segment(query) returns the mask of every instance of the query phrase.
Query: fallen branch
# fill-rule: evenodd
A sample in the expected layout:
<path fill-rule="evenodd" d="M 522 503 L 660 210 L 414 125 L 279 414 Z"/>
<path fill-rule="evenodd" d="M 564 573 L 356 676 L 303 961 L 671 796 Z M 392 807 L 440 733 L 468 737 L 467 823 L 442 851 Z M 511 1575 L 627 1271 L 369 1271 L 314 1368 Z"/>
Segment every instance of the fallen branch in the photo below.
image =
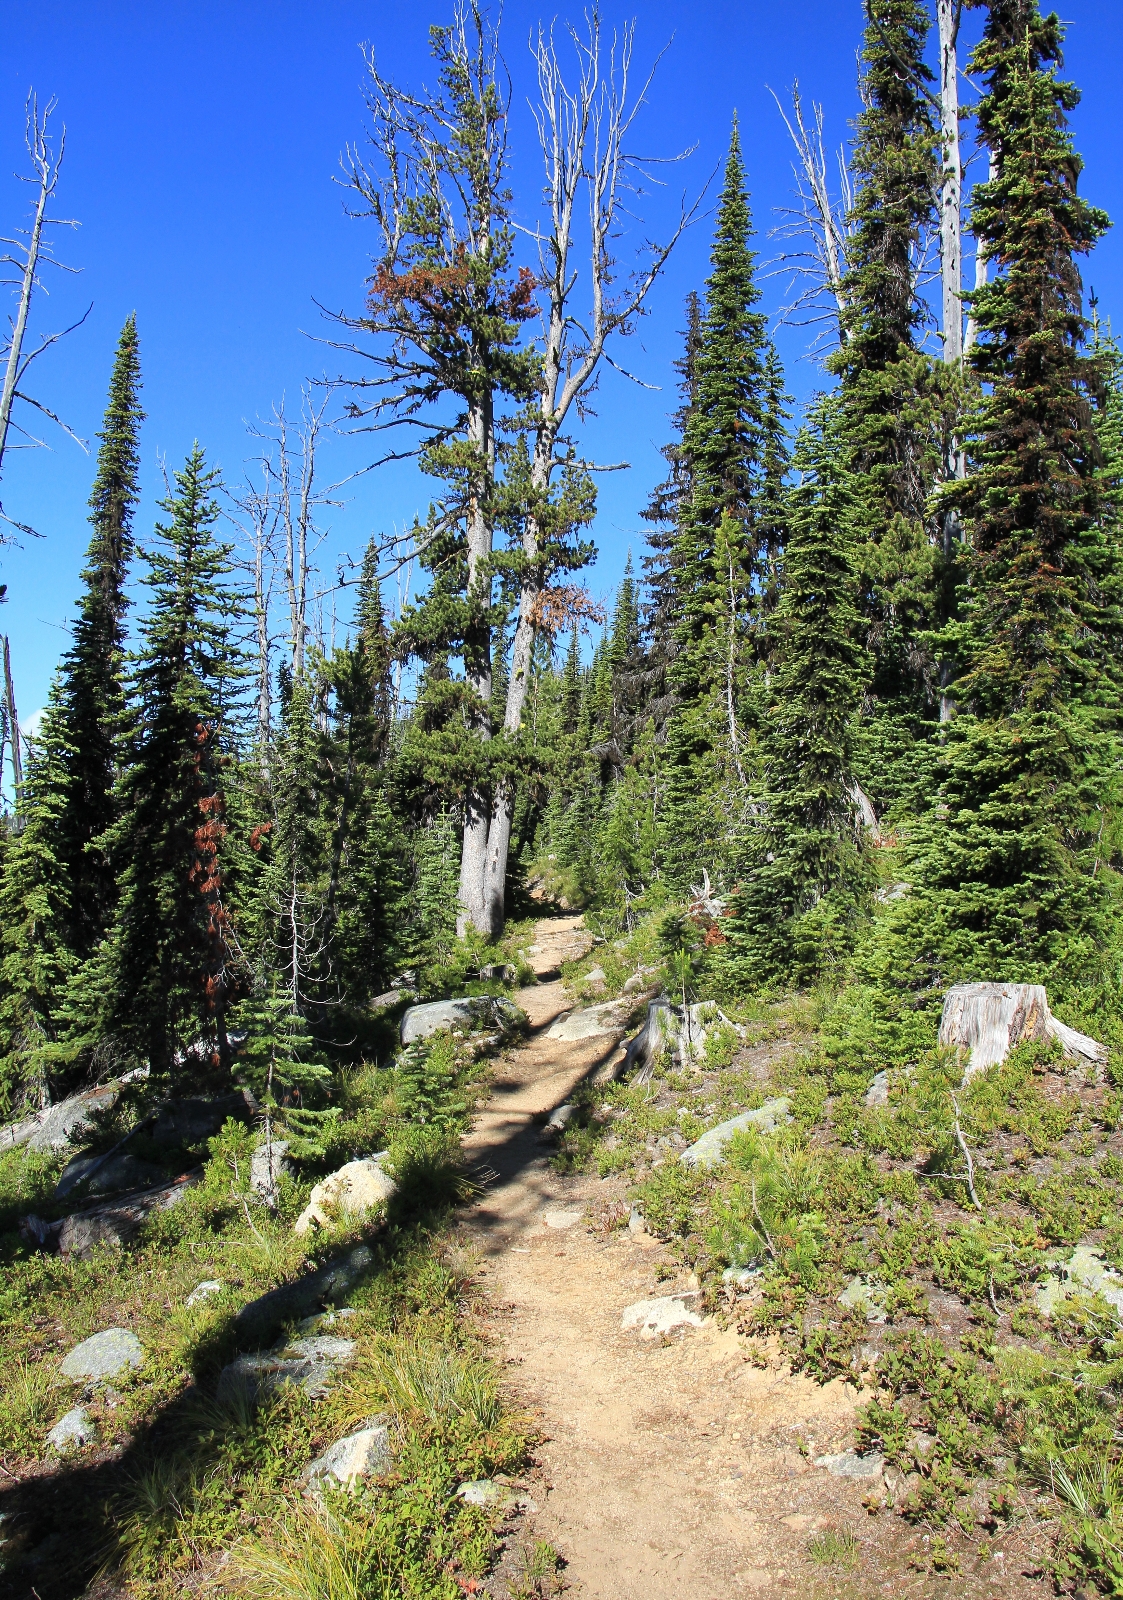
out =
<path fill-rule="evenodd" d="M 967 1169 L 966 1182 L 972 1202 L 977 1210 L 982 1211 L 983 1207 L 977 1195 L 974 1183 L 974 1165 L 972 1157 L 960 1124 L 960 1115 L 956 1095 L 952 1093 L 951 1098 L 955 1113 L 954 1129 L 957 1141 L 964 1157 Z"/>

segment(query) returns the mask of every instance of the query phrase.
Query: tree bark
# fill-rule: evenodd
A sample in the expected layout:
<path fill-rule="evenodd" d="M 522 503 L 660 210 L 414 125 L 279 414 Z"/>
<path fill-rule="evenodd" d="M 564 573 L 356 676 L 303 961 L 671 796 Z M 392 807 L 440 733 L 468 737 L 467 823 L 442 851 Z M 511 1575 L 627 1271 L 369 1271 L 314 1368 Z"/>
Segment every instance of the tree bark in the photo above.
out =
<path fill-rule="evenodd" d="M 1003 1061 L 1013 1047 L 1028 1041 L 1057 1039 L 1067 1057 L 1083 1059 L 1098 1067 L 1107 1061 L 1106 1047 L 1057 1020 L 1050 1011 L 1045 988 L 1041 985 L 981 982 L 954 986 L 945 997 L 938 1038 L 939 1045 L 967 1052 L 962 1083 Z"/>
<path fill-rule="evenodd" d="M 476 481 L 472 486 L 467 529 L 468 568 L 467 595 L 470 606 L 490 607 L 492 586 L 490 564 L 492 549 L 492 527 L 489 491 L 495 468 L 494 427 L 487 402 L 472 405 L 468 421 L 469 440 L 478 458 Z M 497 931 L 488 908 L 487 867 L 490 804 L 487 795 L 472 793 L 466 798 L 465 807 L 457 930 L 458 937 L 463 938 L 469 926 L 488 936 Z M 470 645 L 465 640 L 465 678 L 480 707 L 473 715 L 473 732 L 485 742 L 490 736 L 487 708 L 491 694 L 490 628 L 486 622 L 472 626 Z"/>
<path fill-rule="evenodd" d="M 937 0 L 940 59 L 940 95 L 943 151 L 943 175 L 940 222 L 944 360 L 949 363 L 961 361 L 963 353 L 961 288 L 962 268 L 961 216 L 962 172 L 959 136 L 958 72 L 956 47 L 962 0 Z"/>
<path fill-rule="evenodd" d="M 22 755 L 20 741 L 21 737 L 14 693 L 14 688 L 10 665 L 9 638 L 5 635 L 3 639 L 3 657 L 4 691 L 11 743 L 11 757 L 15 799 L 18 804 L 23 784 Z"/>

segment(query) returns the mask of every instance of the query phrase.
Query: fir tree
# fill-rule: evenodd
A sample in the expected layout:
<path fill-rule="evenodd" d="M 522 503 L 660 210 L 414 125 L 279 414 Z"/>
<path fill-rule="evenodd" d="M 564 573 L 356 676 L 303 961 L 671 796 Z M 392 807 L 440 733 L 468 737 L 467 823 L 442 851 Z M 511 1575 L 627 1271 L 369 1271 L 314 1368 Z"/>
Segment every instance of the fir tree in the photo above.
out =
<path fill-rule="evenodd" d="M 823 962 L 843 953 L 850 940 L 864 875 L 853 793 L 853 721 L 868 672 L 868 658 L 860 642 L 859 585 L 851 544 L 845 474 L 835 470 L 829 401 L 800 437 L 794 461 L 801 482 L 793 492 L 784 563 L 784 588 L 775 614 L 768 716 L 764 734 L 767 771 L 762 822 L 751 840 L 747 874 L 735 897 L 730 926 L 731 955 L 743 975 L 756 982 L 791 977 L 805 982 Z"/>
<path fill-rule="evenodd" d="M 125 580 L 133 549 L 132 519 L 138 497 L 139 363 L 135 318 L 129 317 L 119 338 L 90 504 L 93 532 L 82 577 L 84 586 L 71 646 L 52 685 L 47 709 L 19 801 L 20 830 L 10 853 L 0 891 L 3 919 L 0 989 L 0 1044 L 13 1083 L 26 1076 L 57 1091 L 60 1061 L 47 1062 L 60 1037 L 67 979 L 103 935 L 115 901 L 116 885 L 102 842 L 115 814 L 115 790 L 125 715 L 123 682 Z"/>
<path fill-rule="evenodd" d="M 241 663 L 232 637 L 236 602 L 225 581 L 231 570 L 230 547 L 216 541 L 218 473 L 207 469 L 202 449 L 196 443 L 162 508 L 171 519 L 156 529 L 161 544 L 143 552 L 152 599 L 140 628 L 141 646 L 130 683 L 135 706 L 128 762 L 117 785 L 118 818 L 107 837 L 110 860 L 118 871 L 119 899 L 109 932 L 71 1001 L 86 1027 L 113 1038 L 161 1072 L 170 1072 L 182 1047 L 204 1037 L 222 1062 L 227 1060 L 226 1009 L 234 963 L 223 891 L 224 822 L 223 747 L 229 732 L 222 722 Z"/>
<path fill-rule="evenodd" d="M 971 363 L 987 387 L 968 445 L 971 474 L 947 496 L 965 520 L 971 543 L 965 617 L 954 633 L 962 664 L 955 694 L 962 713 L 953 722 L 943 767 L 942 808 L 931 822 L 920 873 L 931 915 L 925 943 L 941 972 L 992 978 L 1090 977 L 1105 939 L 1106 874 L 1098 874 L 1098 841 L 1117 757 L 1118 657 L 1123 619 L 1118 546 L 1104 519 L 1102 471 L 1090 397 L 1102 389 L 1102 365 L 1082 349 L 1087 332 L 1076 257 L 1089 251 L 1109 223 L 1076 193 L 1080 167 L 1065 116 L 1079 102 L 1078 90 L 1057 77 L 1062 35 L 1057 17 L 1042 18 L 1035 0 L 993 0 L 972 67 L 986 83 L 977 116 L 997 170 L 973 195 L 973 226 L 997 275 L 970 297 L 979 332 Z"/>
<path fill-rule="evenodd" d="M 723 854 L 730 820 L 742 807 L 736 797 L 743 784 L 737 746 L 739 706 L 750 664 L 745 647 L 752 612 L 759 604 L 764 533 L 758 518 L 766 427 L 765 409 L 767 345 L 764 316 L 754 308 L 759 299 L 750 244 L 751 220 L 738 132 L 735 124 L 725 173 L 697 348 L 692 358 L 693 391 L 687 412 L 682 450 L 690 473 L 690 496 L 683 499 L 669 560 L 676 654 L 668 676 L 678 705 L 668 731 L 666 857 L 672 883 L 685 890 L 704 865 L 712 869 Z M 733 640 L 735 688 L 729 695 L 729 643 Z"/>

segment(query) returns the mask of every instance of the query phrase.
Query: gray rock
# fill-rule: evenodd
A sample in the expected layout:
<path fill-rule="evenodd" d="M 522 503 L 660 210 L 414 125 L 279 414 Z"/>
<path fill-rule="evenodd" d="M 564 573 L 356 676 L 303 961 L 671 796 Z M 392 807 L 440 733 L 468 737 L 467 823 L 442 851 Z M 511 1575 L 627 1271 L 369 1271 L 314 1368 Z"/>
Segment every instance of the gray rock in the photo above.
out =
<path fill-rule="evenodd" d="M 498 1026 L 505 1031 L 515 1027 L 521 1022 L 522 1014 L 506 997 L 485 995 L 456 998 L 411 1006 L 404 1014 L 400 1027 L 400 1037 L 403 1045 L 427 1038 L 442 1030 L 458 1029 L 467 1034 L 474 1029 Z"/>
<path fill-rule="evenodd" d="M 562 1210 L 558 1209 L 544 1211 L 542 1219 L 547 1227 L 554 1230 L 566 1230 L 578 1224 L 583 1218 L 584 1213 L 580 1210 Z"/>
<path fill-rule="evenodd" d="M 689 1166 L 711 1168 L 723 1160 L 726 1146 L 737 1133 L 747 1128 L 755 1128 L 764 1133 L 771 1133 L 781 1126 L 793 1120 L 789 1112 L 790 1102 L 787 1097 L 779 1097 L 768 1101 L 756 1110 L 745 1112 L 711 1128 L 681 1154 L 680 1160 Z"/>
<path fill-rule="evenodd" d="M 53 1426 L 46 1436 L 46 1444 L 60 1455 L 83 1449 L 97 1440 L 97 1428 L 85 1408 L 79 1406 L 71 1409 Z"/>
<path fill-rule="evenodd" d="M 377 1480 L 387 1475 L 393 1464 L 389 1427 L 378 1419 L 373 1419 L 367 1426 L 337 1441 L 322 1455 L 311 1462 L 302 1474 L 308 1486 L 325 1485 L 352 1488 L 359 1482 Z"/>
<path fill-rule="evenodd" d="M 57 1237 L 59 1253 L 65 1257 L 87 1258 L 100 1246 L 122 1247 L 135 1237 L 149 1217 L 159 1210 L 168 1209 L 181 1201 L 196 1177 L 190 1176 L 124 1196 L 93 1208 L 74 1213 L 64 1220 L 58 1230 Z"/>
<path fill-rule="evenodd" d="M 190 1098 L 170 1101 L 164 1104 L 155 1115 L 150 1133 L 154 1143 L 171 1147 L 198 1145 L 217 1134 L 229 1118 L 247 1123 L 258 1110 L 251 1096 L 242 1090 L 225 1095 L 209 1098 Z"/>
<path fill-rule="evenodd" d="M 480 1507 L 508 1508 L 516 1504 L 517 1498 L 510 1490 L 490 1479 L 485 1479 L 462 1483 L 455 1493 L 467 1504 Z"/>
<path fill-rule="evenodd" d="M 889 1073 L 883 1070 L 876 1074 L 864 1097 L 864 1104 L 868 1107 L 882 1106 L 888 1104 L 889 1092 Z"/>
<path fill-rule="evenodd" d="M 482 981 L 513 982 L 516 976 L 516 972 L 514 968 L 506 964 L 500 963 L 495 963 L 480 967 L 479 976 Z"/>
<path fill-rule="evenodd" d="M 646 1223 L 642 1212 L 636 1207 L 632 1205 L 627 1226 L 628 1231 L 634 1235 L 643 1235 L 646 1231 Z"/>
<path fill-rule="evenodd" d="M 572 1103 L 566 1103 L 556 1108 L 551 1114 L 545 1126 L 546 1130 L 550 1132 L 561 1132 L 569 1123 L 577 1113 L 578 1107 Z"/>
<path fill-rule="evenodd" d="M 185 1302 L 186 1308 L 191 1308 L 206 1301 L 222 1291 L 225 1286 L 221 1280 L 205 1280 L 196 1286 L 187 1297 Z"/>
<path fill-rule="evenodd" d="M 861 1455 L 851 1450 L 842 1453 L 825 1455 L 814 1459 L 814 1464 L 833 1475 L 853 1479 L 869 1479 L 879 1477 L 882 1473 L 885 1465 L 883 1456 L 876 1453 Z"/>
<path fill-rule="evenodd" d="M 110 1194 L 128 1190 L 152 1187 L 166 1180 L 166 1172 L 152 1163 L 127 1154 L 122 1154 L 107 1161 L 95 1171 L 88 1181 L 88 1192 L 92 1195 Z"/>
<path fill-rule="evenodd" d="M 677 1294 L 639 1301 L 623 1310 L 621 1327 L 625 1330 L 638 1329 L 642 1338 L 652 1338 L 681 1326 L 702 1327 L 704 1319 L 685 1305 L 685 1301 L 695 1297 L 696 1291 L 685 1291 Z"/>
<path fill-rule="evenodd" d="M 1101 1252 L 1083 1245 L 1077 1247 L 1067 1261 L 1054 1262 L 1059 1271 L 1048 1275 L 1038 1283 L 1035 1293 L 1037 1309 L 1044 1317 L 1050 1317 L 1066 1299 L 1078 1294 L 1097 1295 L 1114 1308 L 1118 1317 L 1123 1321 L 1123 1276 L 1107 1265 Z"/>
<path fill-rule="evenodd" d="M 855 1276 L 839 1296 L 838 1303 L 848 1309 L 857 1311 L 865 1316 L 867 1322 L 873 1324 L 883 1324 L 887 1318 L 886 1301 L 887 1289 L 876 1280 Z"/>
<path fill-rule="evenodd" d="M 403 987 L 395 987 L 372 998 L 368 1003 L 370 1011 L 378 1011 L 391 1009 L 403 1001 L 414 997 L 414 991 Z"/>
<path fill-rule="evenodd" d="M 355 1342 L 325 1334 L 296 1340 L 278 1350 L 260 1351 L 239 1356 L 220 1372 L 217 1389 L 218 1399 L 224 1400 L 239 1392 L 258 1398 L 288 1384 L 295 1384 L 314 1399 L 323 1398 L 339 1369 L 354 1360 Z"/>
<path fill-rule="evenodd" d="M 61 1364 L 61 1374 L 67 1378 L 95 1382 L 116 1377 L 143 1364 L 144 1358 L 143 1348 L 137 1336 L 127 1329 L 111 1328 L 91 1336 L 68 1353 Z"/>
<path fill-rule="evenodd" d="M 94 1113 L 112 1108 L 120 1096 L 119 1084 L 111 1084 L 73 1096 L 47 1109 L 26 1141 L 34 1150 L 60 1150 L 91 1132 L 93 1128 L 92 1118 Z"/>
<path fill-rule="evenodd" d="M 273 1140 L 259 1146 L 253 1153 L 251 1160 L 250 1183 L 251 1190 L 257 1194 L 271 1207 L 275 1207 L 278 1199 L 279 1181 L 282 1176 L 292 1176 L 294 1169 L 287 1157 L 289 1142 L 285 1140 Z"/>
<path fill-rule="evenodd" d="M 566 1042 L 577 1042 L 590 1038 L 623 1033 L 628 1006 L 615 1000 L 597 1006 L 571 1012 L 555 1021 L 547 1031 L 545 1037 Z"/>
<path fill-rule="evenodd" d="M 733 1286 L 739 1292 L 744 1292 L 751 1288 L 762 1274 L 763 1268 L 759 1266 L 749 1267 L 735 1267 L 731 1266 L 722 1273 L 722 1281 Z"/>
<path fill-rule="evenodd" d="M 587 984 L 602 984 L 606 982 L 606 977 L 603 967 L 596 965 L 586 973 L 581 981 Z"/>
<path fill-rule="evenodd" d="M 284 1324 L 296 1322 L 323 1305 L 337 1303 L 344 1299 L 359 1278 L 373 1264 L 374 1254 L 367 1245 L 358 1245 L 344 1256 L 335 1257 L 325 1265 L 271 1291 L 248 1303 L 236 1316 L 234 1325 L 239 1341 L 265 1342 Z"/>

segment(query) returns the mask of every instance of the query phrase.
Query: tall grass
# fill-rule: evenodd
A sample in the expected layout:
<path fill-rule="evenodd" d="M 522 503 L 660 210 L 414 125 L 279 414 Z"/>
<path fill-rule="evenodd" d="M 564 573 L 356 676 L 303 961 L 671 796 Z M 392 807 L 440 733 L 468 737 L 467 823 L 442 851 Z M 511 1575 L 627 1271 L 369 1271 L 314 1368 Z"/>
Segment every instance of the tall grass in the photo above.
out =
<path fill-rule="evenodd" d="M 401 1593 L 396 1571 L 377 1547 L 374 1527 L 360 1514 L 338 1517 L 320 1504 L 295 1505 L 272 1523 L 267 1533 L 238 1547 L 231 1562 L 232 1572 L 226 1583 L 227 1591 L 250 1600 L 396 1600 Z"/>
<path fill-rule="evenodd" d="M 439 1422 L 469 1416 L 484 1433 L 499 1426 L 504 1411 L 490 1370 L 477 1359 L 444 1347 L 406 1338 L 392 1338 L 379 1347 L 357 1375 L 353 1390 L 359 1403 L 357 1412 L 368 1413 L 386 1404 L 405 1419 Z"/>

